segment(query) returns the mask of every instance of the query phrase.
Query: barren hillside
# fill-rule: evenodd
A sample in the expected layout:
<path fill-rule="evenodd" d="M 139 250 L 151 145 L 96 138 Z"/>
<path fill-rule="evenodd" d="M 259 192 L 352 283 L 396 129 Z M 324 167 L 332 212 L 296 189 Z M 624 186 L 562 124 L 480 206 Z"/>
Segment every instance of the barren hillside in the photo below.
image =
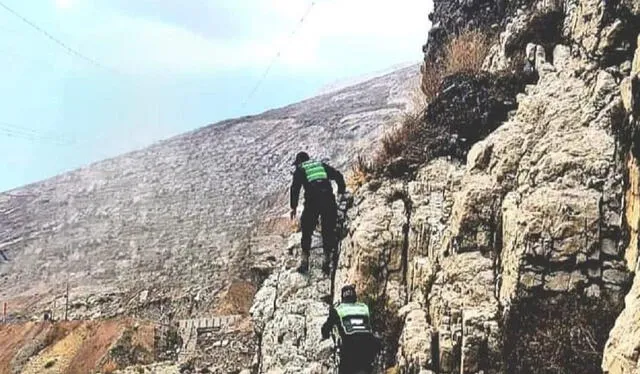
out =
<path fill-rule="evenodd" d="M 279 214 L 287 209 L 287 192 L 293 155 L 302 148 L 344 170 L 357 153 L 371 148 L 386 126 L 391 126 L 404 108 L 409 79 L 417 77 L 417 67 L 403 69 L 351 87 L 258 115 L 217 123 L 116 158 L 107 160 L 37 183 L 0 194 L 0 248 L 9 260 L 0 259 L 0 300 L 8 302 L 10 315 L 14 318 L 25 311 L 39 315 L 43 308 L 62 307 L 64 287 L 68 279 L 71 290 L 71 318 L 83 318 L 133 314 L 162 318 L 215 313 L 214 303 L 234 279 L 251 283 L 251 267 L 268 266 L 269 260 L 283 255 L 251 240 L 252 229 L 282 226 L 278 221 Z M 277 248 L 277 234 L 262 240 Z"/>

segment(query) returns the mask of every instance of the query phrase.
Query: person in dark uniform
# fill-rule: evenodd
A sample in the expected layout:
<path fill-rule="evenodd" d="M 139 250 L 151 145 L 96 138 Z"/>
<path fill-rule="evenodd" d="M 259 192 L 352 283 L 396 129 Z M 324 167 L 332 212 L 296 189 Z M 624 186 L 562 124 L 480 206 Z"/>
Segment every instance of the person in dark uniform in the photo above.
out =
<path fill-rule="evenodd" d="M 343 175 L 338 171 L 325 163 L 311 159 L 306 152 L 299 152 L 296 156 L 294 163 L 296 167 L 290 189 L 290 218 L 295 220 L 301 186 L 305 189 L 304 206 L 301 219 L 302 239 L 301 238 L 302 258 L 298 271 L 305 274 L 308 270 L 312 235 L 320 216 L 322 225 L 322 235 L 324 255 L 322 270 L 327 276 L 330 272 L 332 254 L 336 249 L 337 244 L 335 234 L 337 210 L 336 200 L 332 190 L 331 179 L 337 183 L 339 196 L 344 194 L 346 188 Z"/>
<path fill-rule="evenodd" d="M 380 340 L 375 335 L 371 325 L 369 308 L 366 304 L 357 302 L 355 286 L 346 284 L 341 290 L 341 301 L 333 306 L 330 310 L 328 318 L 321 328 L 322 338 L 327 340 L 333 332 L 335 342 L 340 349 L 339 374 L 372 373 L 376 357 L 381 348 Z"/>

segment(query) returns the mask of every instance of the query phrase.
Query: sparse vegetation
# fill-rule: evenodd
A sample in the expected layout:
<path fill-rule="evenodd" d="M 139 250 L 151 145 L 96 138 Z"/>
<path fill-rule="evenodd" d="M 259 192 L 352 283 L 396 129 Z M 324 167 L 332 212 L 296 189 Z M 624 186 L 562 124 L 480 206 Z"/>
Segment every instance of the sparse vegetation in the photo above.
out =
<path fill-rule="evenodd" d="M 477 72 L 481 70 L 483 62 L 489 51 L 489 40 L 485 34 L 480 31 L 474 30 L 469 30 L 452 39 L 445 45 L 442 58 L 431 66 L 422 66 L 422 83 L 421 88 L 426 98 L 426 102 L 430 102 L 438 93 L 441 85 L 445 77 L 461 72 Z"/>
<path fill-rule="evenodd" d="M 451 40 L 445 47 L 445 58 L 443 62 L 444 73 L 443 76 L 446 76 L 460 72 L 476 72 L 481 70 L 483 62 L 487 55 L 489 50 L 489 41 L 485 34 L 476 30 L 468 31 Z"/>
<path fill-rule="evenodd" d="M 577 295 L 565 295 L 557 299 L 541 296 L 523 300 L 512 308 L 504 330 L 508 334 L 505 338 L 507 372 L 516 374 L 601 373 L 602 352 L 610 331 L 620 310 L 620 306 L 610 305 L 605 298 L 595 300 Z"/>
<path fill-rule="evenodd" d="M 402 175 L 407 167 L 405 160 L 397 160 L 406 154 L 408 146 L 420 137 L 425 127 L 426 113 L 428 106 L 438 95 L 442 90 L 445 78 L 455 74 L 464 73 L 473 74 L 479 72 L 489 49 L 489 41 L 485 34 L 479 31 L 467 31 L 452 39 L 445 45 L 442 58 L 431 66 L 423 66 L 421 80 L 409 94 L 410 108 L 395 126 L 390 129 L 382 138 L 378 151 L 368 161 L 360 157 L 355 164 L 351 183 L 358 187 L 366 181 L 370 175 L 383 170 L 396 161 L 399 163 L 386 171 L 393 175 Z M 426 148 L 424 153 L 429 153 Z"/>
<path fill-rule="evenodd" d="M 354 192 L 358 190 L 363 184 L 367 182 L 368 178 L 372 171 L 372 167 L 371 163 L 367 159 L 367 158 L 361 155 L 358 155 L 354 164 L 352 165 L 346 178 L 346 183 L 348 190 Z"/>

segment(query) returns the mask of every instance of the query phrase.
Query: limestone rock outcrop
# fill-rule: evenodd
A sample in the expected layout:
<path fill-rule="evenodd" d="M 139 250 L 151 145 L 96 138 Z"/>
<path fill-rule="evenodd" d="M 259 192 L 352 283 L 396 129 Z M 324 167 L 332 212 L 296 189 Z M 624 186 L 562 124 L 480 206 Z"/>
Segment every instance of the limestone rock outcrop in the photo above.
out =
<path fill-rule="evenodd" d="M 324 295 L 328 296 L 330 292 L 330 280 L 321 273 L 322 250 L 320 238 L 314 237 L 309 275 L 299 274 L 296 270 L 297 262 L 293 259 L 276 271 L 265 281 L 255 297 L 251 311 L 259 341 L 259 348 L 255 365 L 258 373 L 271 373 L 292 374 L 296 373 L 315 374 L 329 373 L 332 362 L 332 340 L 321 340 L 321 327 L 328 316 L 329 306 L 320 298 Z M 289 242 L 289 248 L 297 259 L 300 251 L 299 243 L 301 235 L 293 235 Z"/>
<path fill-rule="evenodd" d="M 625 196 L 626 205 L 624 214 L 624 218 L 629 230 L 629 238 L 627 247 L 623 249 L 624 256 L 628 270 L 634 273 L 635 277 L 631 288 L 625 299 L 625 308 L 617 319 L 605 348 L 602 367 L 604 373 L 611 374 L 640 374 L 640 279 L 638 272 L 640 271 L 639 248 L 640 202 L 640 167 L 638 161 L 637 142 L 635 132 L 640 122 L 640 109 L 637 105 L 640 95 L 637 84 L 637 75 L 640 71 L 640 66 L 636 65 L 640 57 L 640 45 L 634 55 L 634 65 L 631 72 L 631 77 L 626 77 L 620 88 L 624 103 L 627 129 L 630 133 L 627 142 L 628 151 L 626 164 L 627 188 Z"/>
<path fill-rule="evenodd" d="M 335 284 L 353 283 L 374 312 L 373 323 L 383 333 L 389 364 L 395 364 L 402 373 L 428 372 L 453 373 L 499 373 L 524 371 L 535 357 L 527 355 L 528 344 L 544 344 L 552 347 L 570 336 L 541 339 L 524 330 L 518 338 L 517 317 L 538 323 L 554 322 L 521 307 L 530 300 L 536 300 L 541 310 L 555 313 L 553 304 L 565 298 L 578 300 L 571 318 L 584 318 L 582 306 L 590 300 L 603 301 L 603 322 L 612 324 L 622 306 L 631 278 L 624 250 L 624 164 L 617 149 L 618 111 L 623 106 L 619 88 L 621 78 L 607 71 L 590 68 L 570 53 L 570 46 L 554 45 L 554 59 L 548 61 L 543 47 L 534 44 L 529 46 L 531 62 L 540 79 L 518 96 L 518 106 L 496 130 L 470 148 L 465 165 L 447 156 L 427 161 L 410 179 L 374 179 L 363 185 L 355 196 L 356 206 L 349 212 L 351 227 L 342 244 Z M 584 359 L 587 370 L 599 367 L 603 351 Z M 592 344 L 602 350 L 606 339 L 599 328 L 592 341 L 575 344 Z M 268 280 L 258 295 L 276 292 Z M 288 334 L 302 327 L 301 323 L 282 327 Z M 279 354 L 294 358 L 296 353 L 281 348 Z M 555 366 L 555 357 L 544 357 L 540 356 Z M 313 369 L 299 362 L 294 367 Z M 307 309 L 303 315 L 316 315 Z M 264 350 L 269 357 L 279 356 Z M 309 309 L 315 301 L 308 300 Z"/>

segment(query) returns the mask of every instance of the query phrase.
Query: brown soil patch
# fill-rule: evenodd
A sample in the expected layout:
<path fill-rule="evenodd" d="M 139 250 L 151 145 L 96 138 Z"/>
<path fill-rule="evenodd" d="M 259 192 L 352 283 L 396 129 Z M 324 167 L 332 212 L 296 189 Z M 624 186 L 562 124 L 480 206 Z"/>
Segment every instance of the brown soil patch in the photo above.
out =
<path fill-rule="evenodd" d="M 246 281 L 236 281 L 231 284 L 215 309 L 214 314 L 221 315 L 240 314 L 247 315 L 252 304 L 254 296 L 257 290 L 255 286 L 251 283 Z"/>
<path fill-rule="evenodd" d="M 0 373 L 11 373 L 13 363 L 16 357 L 27 352 L 33 355 L 23 368 L 23 373 L 85 374 L 100 371 L 108 371 L 109 365 L 115 363 L 109 355 L 110 350 L 122 337 L 125 331 L 131 331 L 131 345 L 153 354 L 155 341 L 155 326 L 150 323 L 143 323 L 127 319 L 122 320 L 74 321 L 53 323 L 45 322 L 4 325 L 0 325 Z M 38 352 L 30 351 L 34 344 L 43 344 L 44 348 Z M 26 356 L 19 361 L 25 362 L 28 357 Z M 135 323 L 140 324 L 134 328 Z"/>
<path fill-rule="evenodd" d="M 11 361 L 20 348 L 29 337 L 37 334 L 43 330 L 43 324 L 29 323 L 25 324 L 15 325 L 0 325 L 0 373 L 9 373 Z"/>
<path fill-rule="evenodd" d="M 110 347 L 118 338 L 122 333 L 124 329 L 122 322 L 114 320 L 98 322 L 94 321 L 87 323 L 87 335 L 83 343 L 79 348 L 69 364 L 68 374 L 83 374 L 88 373 L 93 369 L 97 367 L 107 353 Z"/>
<path fill-rule="evenodd" d="M 155 336 L 156 326 L 149 324 L 139 326 L 135 332 L 132 338 L 132 344 L 145 350 L 151 352 L 153 352 L 155 348 Z"/>

